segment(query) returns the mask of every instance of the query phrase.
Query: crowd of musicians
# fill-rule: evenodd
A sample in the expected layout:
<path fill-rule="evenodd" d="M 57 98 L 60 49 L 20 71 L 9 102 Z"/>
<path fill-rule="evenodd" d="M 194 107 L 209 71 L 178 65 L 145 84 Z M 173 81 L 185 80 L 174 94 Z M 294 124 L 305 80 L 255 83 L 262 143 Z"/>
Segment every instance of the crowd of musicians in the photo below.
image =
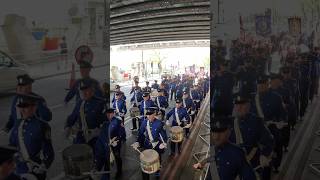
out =
<path fill-rule="evenodd" d="M 292 41 L 292 37 L 286 35 L 274 42 L 274 37 L 270 39 L 253 39 L 249 41 L 233 40 L 229 51 L 223 44 L 223 40 L 218 40 L 216 45 L 212 50 L 212 79 L 210 89 L 212 93 L 211 100 L 211 134 L 214 142 L 210 148 L 210 156 L 199 163 L 194 164 L 194 168 L 203 168 L 205 164 L 210 163 L 208 179 L 247 179 L 257 179 L 270 180 L 274 174 L 279 172 L 283 158 L 283 154 L 291 150 L 288 146 L 290 141 L 290 134 L 294 132 L 296 122 L 307 121 L 305 116 L 308 105 L 318 95 L 319 68 L 320 52 L 318 47 L 300 40 Z M 278 54 L 281 59 L 281 65 L 277 71 L 272 71 L 272 64 L 276 63 L 271 55 Z"/>
<path fill-rule="evenodd" d="M 154 151 L 159 160 L 158 167 L 151 163 L 151 168 L 155 168 L 154 173 L 148 166 L 142 173 L 142 179 L 149 179 L 149 173 L 159 178 L 160 172 L 161 155 L 167 150 L 167 143 L 170 143 L 170 158 L 180 155 L 183 138 L 188 138 L 192 125 L 195 120 L 201 104 L 209 90 L 209 78 L 205 76 L 198 79 L 196 74 L 171 76 L 164 77 L 158 85 L 157 79 L 150 86 L 148 81 L 144 87 L 139 87 L 139 80 L 135 79 L 130 95 L 130 103 L 126 102 L 126 97 L 120 86 L 116 85 L 115 92 L 111 94 L 100 86 L 100 82 L 89 76 L 93 65 L 82 60 L 79 64 L 81 77 L 76 81 L 68 92 L 64 100 L 66 104 L 75 98 L 75 103 L 72 111 L 66 119 L 64 128 L 66 139 L 70 140 L 70 146 L 63 152 L 63 156 L 67 156 L 66 152 L 69 151 L 69 157 L 64 158 L 65 177 L 74 178 L 84 177 L 81 171 L 82 165 L 80 159 L 86 159 L 86 148 L 79 149 L 80 146 L 72 146 L 86 144 L 91 150 L 94 164 L 87 174 L 93 179 L 110 179 L 110 165 L 116 164 L 116 178 L 122 178 L 122 162 L 121 147 L 126 141 L 126 129 L 124 123 L 127 113 L 132 119 L 132 132 L 137 134 L 136 142 L 130 146 L 141 153 L 148 149 Z M 9 134 L 9 147 L 0 147 L 0 179 L 12 180 L 17 179 L 32 179 L 43 180 L 47 178 L 47 172 L 57 155 L 53 147 L 51 133 L 50 121 L 52 120 L 52 113 L 46 104 L 46 100 L 41 96 L 33 92 L 32 87 L 34 81 L 28 74 L 17 76 L 17 92 L 13 99 L 9 119 L 3 130 Z M 183 136 L 170 142 L 169 130 L 173 127 L 178 127 L 179 133 Z M 172 100 L 176 106 L 168 106 Z M 112 94 L 111 103 L 106 103 Z M 83 157 L 77 155 L 84 153 Z M 86 161 L 82 163 L 90 163 Z"/>

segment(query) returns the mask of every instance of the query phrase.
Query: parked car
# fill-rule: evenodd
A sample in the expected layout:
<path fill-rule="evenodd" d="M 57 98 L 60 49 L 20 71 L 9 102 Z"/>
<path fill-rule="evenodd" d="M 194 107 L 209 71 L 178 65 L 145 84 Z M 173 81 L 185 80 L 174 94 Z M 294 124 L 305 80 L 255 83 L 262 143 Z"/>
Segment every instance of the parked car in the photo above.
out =
<path fill-rule="evenodd" d="M 27 66 L 16 61 L 11 57 L 9 55 L 2 51 L 0 51 L 0 91 L 1 93 L 9 91 L 15 89 L 17 82 L 17 81 L 16 77 L 19 75 L 26 74 L 28 73 L 26 69 Z"/>

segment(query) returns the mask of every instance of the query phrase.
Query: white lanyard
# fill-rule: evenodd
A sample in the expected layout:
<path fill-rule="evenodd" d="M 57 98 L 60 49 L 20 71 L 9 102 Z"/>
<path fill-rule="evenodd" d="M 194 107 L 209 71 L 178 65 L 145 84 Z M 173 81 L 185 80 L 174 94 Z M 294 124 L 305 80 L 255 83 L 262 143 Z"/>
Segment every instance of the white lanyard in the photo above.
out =
<path fill-rule="evenodd" d="M 25 120 L 22 120 L 20 123 L 18 130 L 18 134 L 19 144 L 21 154 L 24 160 L 26 160 L 26 161 L 30 159 L 29 154 L 25 145 L 23 131 L 23 127 Z"/>
<path fill-rule="evenodd" d="M 239 123 L 239 119 L 237 118 L 235 118 L 234 123 L 234 127 L 236 138 L 236 144 L 239 145 L 243 144 L 243 139 L 240 129 Z"/>
<path fill-rule="evenodd" d="M 190 91 L 190 97 L 193 101 L 192 91 Z"/>
<path fill-rule="evenodd" d="M 144 100 L 144 108 L 143 106 L 144 112 L 144 116 L 146 116 L 146 102 Z"/>
<path fill-rule="evenodd" d="M 135 100 L 136 105 L 138 103 L 137 98 L 137 93 L 136 91 L 134 95 L 135 99 Z"/>
<path fill-rule="evenodd" d="M 116 100 L 115 104 L 116 102 L 116 110 L 118 114 L 120 112 L 118 106 L 118 100 Z"/>
<path fill-rule="evenodd" d="M 80 118 L 82 126 L 82 130 L 85 138 L 87 141 L 88 135 L 88 127 L 85 115 L 84 107 L 85 103 L 85 101 L 82 101 L 82 103 L 80 107 Z"/>
<path fill-rule="evenodd" d="M 148 136 L 151 143 L 154 141 L 151 131 L 151 129 L 150 124 L 148 119 L 147 122 L 147 128 L 146 126 L 147 130 Z"/>
<path fill-rule="evenodd" d="M 159 108 L 161 109 L 161 106 L 159 101 L 159 97 L 157 97 L 157 103 Z"/>
<path fill-rule="evenodd" d="M 180 126 L 181 122 L 179 118 L 178 111 L 177 107 L 176 109 L 175 107 L 175 112 L 176 120 L 179 126 Z"/>
<path fill-rule="evenodd" d="M 264 118 L 264 116 L 261 106 L 260 101 L 260 97 L 258 92 L 255 97 L 255 101 L 258 115 L 260 118 Z"/>

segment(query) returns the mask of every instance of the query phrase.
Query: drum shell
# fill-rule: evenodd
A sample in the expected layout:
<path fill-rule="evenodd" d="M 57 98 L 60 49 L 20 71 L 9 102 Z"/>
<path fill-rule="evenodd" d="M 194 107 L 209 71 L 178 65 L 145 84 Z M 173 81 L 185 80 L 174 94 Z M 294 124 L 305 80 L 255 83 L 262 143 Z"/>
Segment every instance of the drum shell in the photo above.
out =
<path fill-rule="evenodd" d="M 138 107 L 132 107 L 130 110 L 130 116 L 132 117 L 136 117 L 140 116 L 140 111 Z"/>
<path fill-rule="evenodd" d="M 182 128 L 179 126 L 173 126 L 170 130 L 171 137 L 171 141 L 177 143 L 182 142 L 183 140 L 184 135 L 183 132 L 183 128 Z"/>
<path fill-rule="evenodd" d="M 85 144 L 75 144 L 70 146 L 63 150 L 62 154 L 63 158 L 63 163 L 65 174 L 66 177 L 74 179 L 81 179 L 89 176 L 86 175 L 82 175 L 83 172 L 89 172 L 92 170 L 93 166 L 93 152 L 90 146 L 89 146 Z"/>
<path fill-rule="evenodd" d="M 158 152 L 155 152 L 157 151 L 150 149 L 148 149 L 144 151 L 140 154 L 140 165 L 143 172 L 148 174 L 152 174 L 157 172 L 160 168 L 160 161 Z M 145 158 L 149 158 L 148 160 Z M 151 158 L 149 157 L 152 156 Z"/>

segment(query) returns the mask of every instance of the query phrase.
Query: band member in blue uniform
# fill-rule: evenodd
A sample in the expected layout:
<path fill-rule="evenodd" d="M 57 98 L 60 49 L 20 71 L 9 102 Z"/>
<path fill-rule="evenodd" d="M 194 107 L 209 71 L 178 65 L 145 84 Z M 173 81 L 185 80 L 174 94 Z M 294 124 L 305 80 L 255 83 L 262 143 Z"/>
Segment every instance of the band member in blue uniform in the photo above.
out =
<path fill-rule="evenodd" d="M 116 115 L 120 116 L 122 118 L 122 122 L 124 125 L 124 121 L 125 115 L 127 113 L 126 102 L 126 101 L 121 98 L 121 93 L 117 92 L 115 94 L 115 101 L 113 103 L 113 107 L 116 111 Z"/>
<path fill-rule="evenodd" d="M 141 105 L 141 103 L 143 100 L 143 93 L 142 93 L 140 88 L 136 87 L 135 86 L 133 95 L 132 97 L 130 101 L 131 101 L 131 103 L 132 107 L 136 107 L 140 109 Z M 132 125 L 133 125 L 131 129 L 131 130 L 135 131 L 137 128 L 137 118 L 140 119 L 137 117 L 133 117 L 132 121 Z M 139 124 L 140 127 L 140 120 L 138 120 Z"/>
<path fill-rule="evenodd" d="M 16 91 L 17 95 L 15 96 L 11 105 L 10 113 L 8 122 L 6 124 L 3 130 L 8 133 L 13 127 L 17 119 L 21 118 L 21 115 L 17 109 L 16 104 L 17 106 L 17 101 L 19 94 L 27 94 L 31 93 L 31 94 L 40 98 L 40 100 L 38 101 L 36 113 L 37 118 L 48 122 L 52 120 L 52 113 L 50 109 L 47 106 L 46 102 L 44 98 L 37 94 L 32 92 L 32 85 L 34 81 L 29 75 L 26 74 L 17 76 L 17 80 L 18 82 Z"/>
<path fill-rule="evenodd" d="M 171 101 L 176 98 L 177 85 L 177 81 L 174 79 L 172 79 L 172 80 L 169 85 L 170 85 L 170 92 L 171 94 L 170 99 Z"/>
<path fill-rule="evenodd" d="M 289 113 L 288 114 L 288 121 L 290 129 L 294 129 L 298 116 L 298 110 L 299 102 L 297 98 L 298 96 L 299 98 L 299 89 L 297 80 L 293 78 L 289 67 L 284 67 L 282 68 L 281 69 L 281 74 L 283 78 L 283 88 L 288 89 L 290 93 L 290 104 L 288 104 L 287 109 Z"/>
<path fill-rule="evenodd" d="M 122 174 L 122 167 L 121 148 L 121 140 L 122 142 L 125 138 L 125 134 L 123 134 L 122 130 L 121 130 L 123 126 L 121 123 L 121 118 L 117 116 L 115 116 L 115 109 L 111 108 L 108 108 L 106 111 L 107 118 L 109 122 L 109 127 L 110 143 L 111 149 L 115 158 L 116 163 L 117 167 L 116 178 L 119 178 Z"/>
<path fill-rule="evenodd" d="M 154 80 L 154 84 L 150 87 L 153 89 L 157 90 L 161 87 L 160 86 L 157 82 L 157 80 Z"/>
<path fill-rule="evenodd" d="M 291 96 L 290 89 L 286 88 L 284 88 L 283 83 L 283 77 L 279 74 L 274 74 L 271 76 L 270 85 L 270 91 L 274 92 L 275 94 L 279 94 L 281 97 L 283 101 L 284 105 L 286 109 L 287 110 L 291 109 L 292 108 L 289 108 L 294 106 L 293 101 L 293 97 Z M 289 144 L 290 138 L 290 130 L 288 114 L 293 113 L 295 112 L 289 112 L 291 113 L 287 113 L 286 115 L 288 119 L 288 124 L 286 124 L 281 128 L 282 140 L 283 145 L 284 149 L 287 153 L 287 148 Z"/>
<path fill-rule="evenodd" d="M 254 98 L 254 105 L 253 112 L 259 117 L 264 119 L 265 123 L 274 137 L 275 142 L 274 149 L 272 164 L 273 168 L 274 168 L 274 172 L 278 173 L 278 169 L 281 164 L 283 151 L 283 144 L 282 139 L 281 130 L 287 123 L 287 113 L 282 99 L 280 95 L 268 89 L 269 83 L 269 78 L 265 75 L 259 75 L 258 80 L 257 93 Z"/>
<path fill-rule="evenodd" d="M 149 81 L 146 81 L 146 87 L 143 88 L 144 93 L 145 92 L 149 92 L 150 93 L 152 89 L 149 85 Z"/>
<path fill-rule="evenodd" d="M 132 147 L 136 149 L 140 147 L 144 150 L 147 149 L 153 149 L 159 153 L 160 161 L 161 164 L 161 157 L 167 147 L 167 135 L 165 129 L 164 131 L 163 122 L 160 120 L 156 119 L 157 107 L 153 106 L 148 108 L 146 113 L 147 117 L 143 121 L 139 130 L 137 140 L 138 141 L 133 144 L 132 143 Z M 149 175 L 143 172 L 142 171 L 143 180 L 149 180 Z M 156 175 L 158 180 L 159 178 L 159 171 Z"/>
<path fill-rule="evenodd" d="M 193 101 L 195 105 L 196 109 L 196 116 L 198 112 L 199 111 L 202 99 L 203 99 L 201 90 L 198 87 L 198 85 L 194 85 L 193 89 L 190 90 L 190 97 Z"/>
<path fill-rule="evenodd" d="M 116 93 L 119 93 L 121 97 L 121 100 L 122 98 L 125 102 L 126 100 L 126 95 L 125 97 L 124 92 L 121 91 L 120 86 L 121 85 L 116 85 L 115 88 L 115 92 L 113 96 L 112 103 L 116 100 L 115 99 Z"/>
<path fill-rule="evenodd" d="M 256 92 L 256 88 L 257 74 L 256 70 L 252 65 L 252 60 L 251 58 L 247 58 L 244 62 L 244 66 L 239 69 L 237 75 L 237 79 L 240 85 L 239 91 L 242 93 L 252 94 Z"/>
<path fill-rule="evenodd" d="M 155 103 L 159 109 L 159 113 L 161 114 L 161 120 L 164 120 L 165 112 L 166 108 L 170 107 L 169 106 L 169 105 L 165 96 L 164 95 L 164 89 L 158 89 L 158 95 L 155 99 Z"/>
<path fill-rule="evenodd" d="M 146 110 L 147 108 L 156 106 L 154 102 L 152 101 L 150 97 L 150 93 L 148 92 L 144 92 L 143 95 L 143 101 L 141 102 L 140 111 L 141 118 L 140 122 L 144 120 L 146 116 L 145 112 L 146 113 L 147 111 Z"/>
<path fill-rule="evenodd" d="M 209 170 L 207 179 L 212 180 L 220 179 L 223 180 L 234 180 L 238 179 L 247 180 L 257 180 L 254 171 L 247 161 L 246 156 L 242 149 L 238 146 L 230 143 L 229 139 L 230 135 L 231 117 L 224 117 L 220 116 L 215 118 L 211 120 L 211 139 L 213 140 L 213 144 L 211 144 L 209 152 L 209 157 L 203 160 L 198 163 L 192 166 L 197 169 L 201 169 L 207 164 L 209 164 Z"/>
<path fill-rule="evenodd" d="M 188 113 L 186 108 L 182 106 L 182 101 L 181 99 L 177 99 L 176 102 L 176 107 L 167 113 L 166 118 L 166 125 L 169 126 L 170 126 L 170 122 L 169 120 L 171 116 L 173 116 L 171 124 L 171 126 L 179 126 L 185 129 L 185 136 L 188 137 L 189 135 L 189 129 L 191 126 L 190 117 Z M 178 152 L 180 155 L 181 151 L 181 148 L 182 142 L 178 143 L 171 142 L 171 151 L 170 155 L 172 156 L 175 154 L 176 144 L 178 145 Z"/>
<path fill-rule="evenodd" d="M 235 114 L 232 125 L 231 129 L 230 142 L 234 143 L 240 146 L 244 151 L 247 159 L 250 163 L 253 168 L 258 172 L 261 178 L 259 179 L 267 180 L 271 180 L 271 170 L 270 165 L 273 148 L 274 142 L 273 136 L 265 125 L 263 119 L 258 117 L 250 112 L 250 95 L 238 94 L 235 100 L 235 106 L 234 110 Z"/>
<path fill-rule="evenodd" d="M 99 135 L 97 138 L 94 148 L 94 165 L 93 170 L 98 172 L 105 171 L 110 171 L 110 167 L 111 161 L 110 156 L 111 150 L 110 146 L 111 138 L 111 127 L 110 125 L 113 119 L 114 113 L 114 109 L 110 108 L 106 108 L 105 112 L 107 117 L 105 122 L 103 122 Z M 101 180 L 110 180 L 110 173 L 107 173 L 102 175 Z M 122 143 L 117 142 L 120 147 Z M 121 124 L 121 120 L 117 120 L 120 122 Z M 117 124 L 119 123 L 114 123 Z"/>
<path fill-rule="evenodd" d="M 78 64 L 80 65 L 80 70 L 81 78 L 77 80 L 76 80 L 75 84 L 71 88 L 67 94 L 64 100 L 64 102 L 67 104 L 75 95 L 76 97 L 76 102 L 80 100 L 81 98 L 79 89 L 80 83 L 82 80 L 83 79 L 87 79 L 92 80 L 95 91 L 95 96 L 98 97 L 103 97 L 103 92 L 99 82 L 95 79 L 91 77 L 90 78 L 90 73 L 93 66 L 88 62 L 86 61 L 82 61 Z"/>
<path fill-rule="evenodd" d="M 212 85 L 213 96 L 212 103 L 211 105 L 213 109 L 212 109 L 215 114 L 215 116 L 225 115 L 227 116 L 232 114 L 233 106 L 233 97 L 234 77 L 231 73 L 227 71 L 228 63 L 226 62 L 221 64 L 220 63 L 219 70 L 212 80 Z"/>
<path fill-rule="evenodd" d="M 80 82 L 80 88 L 83 98 L 83 99 L 77 102 L 73 110 L 72 114 L 68 116 L 65 126 L 66 135 L 68 138 L 71 132 L 71 128 L 77 131 L 73 140 L 73 144 L 81 144 L 86 143 L 94 149 L 94 147 L 99 131 L 100 125 L 104 122 L 106 118 L 103 112 L 105 105 L 104 99 L 94 96 L 95 91 L 93 81 L 86 79 Z"/>
<path fill-rule="evenodd" d="M 130 94 L 133 94 L 136 90 L 141 91 L 142 91 L 142 89 L 139 85 L 139 81 L 134 80 L 136 81 L 134 81 L 134 86 L 132 88 L 130 92 Z"/>
<path fill-rule="evenodd" d="M 188 91 L 184 91 L 183 94 L 182 103 L 183 107 L 187 109 L 187 111 L 191 118 L 191 122 L 193 123 L 195 119 L 196 113 L 196 108 L 195 104 L 192 99 L 191 99 L 189 95 L 190 93 Z"/>
<path fill-rule="evenodd" d="M 28 174 L 32 174 L 40 180 L 46 179 L 46 174 L 47 170 L 51 165 L 54 159 L 54 151 L 52 146 L 51 137 L 51 128 L 49 124 L 45 121 L 38 119 L 36 115 L 37 103 L 41 98 L 29 93 L 24 95 L 19 95 L 17 102 L 18 102 L 17 106 L 21 114 L 21 118 L 17 120 L 13 127 L 12 132 L 9 139 L 9 145 L 17 148 L 19 152 L 19 156 L 16 160 L 17 167 L 15 172 L 19 175 Z"/>

